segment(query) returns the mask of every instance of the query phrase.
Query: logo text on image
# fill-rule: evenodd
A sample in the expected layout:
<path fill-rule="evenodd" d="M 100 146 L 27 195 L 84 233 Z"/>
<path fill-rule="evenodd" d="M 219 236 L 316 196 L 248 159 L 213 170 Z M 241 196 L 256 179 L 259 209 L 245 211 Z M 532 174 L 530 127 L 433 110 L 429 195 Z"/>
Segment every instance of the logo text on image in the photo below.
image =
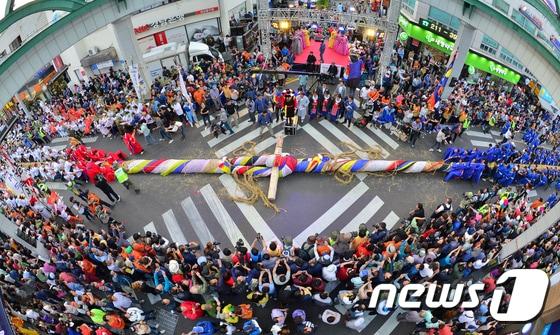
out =
<path fill-rule="evenodd" d="M 536 269 L 516 269 L 504 272 L 496 281 L 497 287 L 492 294 L 489 307 L 491 316 L 497 321 L 504 322 L 526 322 L 533 319 L 540 314 L 544 305 L 549 285 L 549 277 L 544 271 Z M 431 283 L 426 285 L 422 284 L 410 284 L 403 287 L 399 293 L 396 286 L 392 284 L 379 284 L 373 290 L 369 305 L 371 309 L 377 308 L 382 291 L 387 293 L 386 308 L 394 308 L 396 301 L 401 308 L 408 309 L 421 309 L 423 299 L 427 307 L 431 309 L 442 308 L 451 309 L 459 307 L 466 309 L 476 308 L 480 303 L 479 293 L 484 292 L 484 283 L 473 284 L 467 287 L 463 284 L 458 284 L 454 287 L 455 293 L 450 297 L 453 288 L 451 284 L 439 284 Z M 505 290 L 500 286 L 510 281 L 514 281 L 513 288 L 509 300 L 506 312 L 499 312 L 500 306 L 505 295 Z M 464 296 L 465 288 L 468 296 L 468 301 L 462 301 Z"/>

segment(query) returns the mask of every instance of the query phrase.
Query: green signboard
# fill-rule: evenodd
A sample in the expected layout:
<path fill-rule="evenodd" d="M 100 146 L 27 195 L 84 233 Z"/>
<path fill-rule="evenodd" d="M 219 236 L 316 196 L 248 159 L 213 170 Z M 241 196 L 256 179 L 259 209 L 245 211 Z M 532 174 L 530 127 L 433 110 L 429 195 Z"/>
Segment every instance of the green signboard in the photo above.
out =
<path fill-rule="evenodd" d="M 454 42 L 448 40 L 409 21 L 401 15 L 399 18 L 399 23 L 404 32 L 406 32 L 409 36 L 446 54 L 451 54 L 454 46 Z M 494 61 L 471 51 L 469 51 L 466 59 L 465 64 L 496 76 L 515 84 L 520 80 L 521 76 L 514 71 Z"/>

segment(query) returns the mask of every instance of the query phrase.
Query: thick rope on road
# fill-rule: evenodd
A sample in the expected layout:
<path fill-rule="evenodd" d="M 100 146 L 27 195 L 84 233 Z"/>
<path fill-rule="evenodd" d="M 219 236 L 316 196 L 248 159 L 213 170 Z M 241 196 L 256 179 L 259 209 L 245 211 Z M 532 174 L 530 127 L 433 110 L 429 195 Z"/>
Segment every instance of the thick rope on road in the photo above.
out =
<path fill-rule="evenodd" d="M 451 165 L 441 161 L 380 160 L 382 151 L 379 145 L 366 150 L 351 143 L 343 142 L 350 150 L 336 155 L 326 154 L 318 154 L 310 158 L 298 159 L 292 155 L 285 153 L 278 155 L 271 154 L 255 155 L 255 142 L 246 142 L 241 148 L 234 151 L 235 156 L 231 158 L 225 157 L 221 159 L 188 159 L 178 160 L 174 159 L 160 160 L 131 160 L 123 162 L 122 166 L 131 174 L 141 173 L 160 174 L 164 176 L 171 174 L 193 174 L 197 173 L 212 174 L 228 174 L 233 176 L 237 184 L 247 196 L 243 197 L 230 196 L 232 200 L 244 203 L 253 204 L 260 200 L 268 207 L 278 213 L 280 209 L 270 201 L 257 182 L 255 178 L 270 177 L 273 167 L 279 167 L 279 177 L 286 177 L 294 173 L 332 174 L 337 181 L 344 184 L 349 184 L 353 181 L 355 174 L 362 173 L 389 176 L 399 173 L 434 173 L 438 171 L 447 171 Z M 369 159 L 357 159 L 357 152 L 365 152 Z"/>

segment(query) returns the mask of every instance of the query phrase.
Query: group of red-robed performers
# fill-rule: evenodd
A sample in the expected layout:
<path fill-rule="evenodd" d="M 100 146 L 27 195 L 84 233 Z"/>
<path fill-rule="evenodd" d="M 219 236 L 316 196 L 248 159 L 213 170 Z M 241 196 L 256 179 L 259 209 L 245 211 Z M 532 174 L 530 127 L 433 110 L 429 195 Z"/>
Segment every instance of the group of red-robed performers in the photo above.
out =
<path fill-rule="evenodd" d="M 115 162 L 120 162 L 126 159 L 127 155 L 121 150 L 114 152 L 106 152 L 105 150 L 93 148 L 89 148 L 79 142 L 75 142 L 71 147 L 67 149 L 67 154 L 72 160 L 76 162 L 76 166 L 84 172 L 91 183 L 94 183 L 96 174 L 102 174 L 108 182 L 113 182 L 115 178 L 113 167 Z M 135 137 L 135 132 L 125 133 L 123 140 L 132 155 L 141 153 L 144 151 L 142 147 Z"/>
<path fill-rule="evenodd" d="M 126 159 L 127 155 L 120 150 L 113 152 L 107 152 L 101 149 L 89 148 L 82 144 L 71 147 L 67 149 L 68 156 L 75 162 L 77 167 L 83 171 L 91 183 L 94 183 L 96 175 L 102 174 L 108 182 L 113 182 L 115 178 L 113 167 L 114 162 L 120 162 Z"/>

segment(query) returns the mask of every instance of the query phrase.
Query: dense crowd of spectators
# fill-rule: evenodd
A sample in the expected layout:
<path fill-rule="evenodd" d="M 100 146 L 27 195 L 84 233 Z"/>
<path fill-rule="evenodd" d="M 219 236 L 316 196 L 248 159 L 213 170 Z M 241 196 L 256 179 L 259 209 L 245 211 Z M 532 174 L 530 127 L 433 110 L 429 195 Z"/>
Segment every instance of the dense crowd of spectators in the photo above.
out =
<path fill-rule="evenodd" d="M 529 201 L 526 185 L 516 188 L 486 188 L 453 200 L 448 198 L 428 213 L 420 202 L 407 219 L 390 232 L 384 222 L 361 226 L 357 232 L 310 235 L 303 245 L 294 245 L 289 237 L 280 241 L 265 241 L 259 235 L 251 245 L 220 246 L 214 241 L 193 241 L 181 246 L 153 233 L 127 235 L 120 220 L 111 216 L 111 209 L 121 198 L 108 196 L 104 182 L 92 176 L 73 159 L 83 137 L 96 134 L 109 137 L 142 134 L 146 145 L 158 145 L 151 132 L 156 131 L 161 140 L 173 141 L 173 133 L 181 133 L 201 122 L 218 137 L 235 131 L 241 106 L 246 106 L 250 119 L 264 130 L 276 122 L 298 115 L 300 124 L 324 117 L 334 122 L 345 121 L 349 127 L 390 125 L 404 132 L 413 147 L 420 136 L 436 133 L 437 150 L 473 125 L 503 130 L 504 144 L 511 143 L 515 132 L 525 132 L 530 149 L 521 149 L 512 159 L 527 159 L 525 164 L 544 163 L 535 151 L 558 127 L 558 120 L 540 108 L 534 96 L 523 85 L 515 85 L 509 90 L 483 77 L 476 82 L 459 81 L 450 97 L 434 103 L 429 98 L 441 79 L 442 67 L 429 56 L 411 53 L 397 43 L 390 68 L 379 69 L 380 44 L 365 43 L 354 57 L 362 63 L 363 77 L 358 91 L 353 91 L 343 83 L 310 85 L 301 76 L 296 94 L 286 87 L 284 74 L 250 74 L 247 69 L 256 66 L 272 69 L 288 69 L 291 57 L 289 49 L 276 45 L 273 57 L 267 61 L 261 52 L 234 51 L 232 61 L 201 62 L 190 69 L 165 69 L 163 77 L 155 80 L 145 101 L 139 101 L 128 75 L 120 70 L 97 76 L 33 108 L 30 116 L 23 117 L 4 145 L 17 167 L 5 163 L 4 169 L 15 169 L 25 182 L 21 196 L 4 191 L 0 202 L 4 215 L 14 222 L 25 240 L 41 242 L 49 252 L 48 259 L 40 260 L 9 239 L 2 239 L 0 284 L 14 324 L 21 333 L 102 334 L 129 332 L 140 334 L 160 333 L 153 311 L 154 307 L 182 315 L 197 324 L 189 334 L 211 334 L 219 329 L 228 334 L 312 334 L 338 323 L 357 330 L 363 327 L 367 312 L 388 315 L 392 310 L 384 305 L 385 297 L 374 311 L 366 310 L 374 286 L 389 282 L 401 287 L 409 283 L 452 283 L 482 279 L 487 295 L 495 289 L 495 279 L 506 269 L 528 267 L 554 273 L 558 267 L 557 226 L 501 264 L 495 259 L 502 245 L 522 233 L 559 200 L 554 192 L 548 199 Z M 434 334 L 452 334 L 467 330 L 493 335 L 500 325 L 491 319 L 485 299 L 477 310 L 433 310 L 407 311 L 399 316 L 399 321 L 415 323 L 418 331 Z M 62 180 L 74 194 L 68 205 L 45 185 L 44 180 Z M 54 150 L 47 145 L 53 138 L 70 136 L 71 149 Z M 312 302 L 325 308 L 320 318 L 307 314 L 301 302 Z M 79 184 L 93 181 L 108 197 L 109 203 Z M 271 319 L 255 319 L 255 309 L 267 307 Z M 148 306 L 144 298 L 149 293 L 163 298 L 156 306 Z M 380 81 L 372 82 L 379 70 L 383 73 Z M 101 178 L 111 179 L 111 172 L 104 171 Z M 558 155 L 554 145 L 549 154 Z M 343 305 L 343 314 L 334 305 Z"/>

